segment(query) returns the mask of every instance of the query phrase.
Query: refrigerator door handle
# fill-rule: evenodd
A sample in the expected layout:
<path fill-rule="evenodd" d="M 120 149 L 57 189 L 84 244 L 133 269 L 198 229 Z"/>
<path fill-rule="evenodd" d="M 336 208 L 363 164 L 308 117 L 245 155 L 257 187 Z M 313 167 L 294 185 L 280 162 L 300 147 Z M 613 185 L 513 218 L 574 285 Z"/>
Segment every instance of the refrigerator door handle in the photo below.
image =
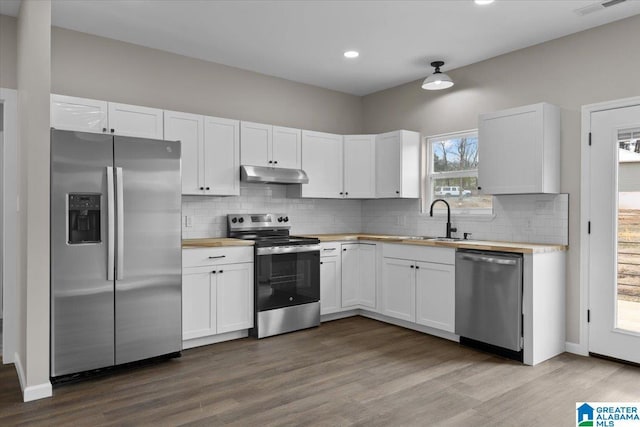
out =
<path fill-rule="evenodd" d="M 113 167 L 106 167 L 107 189 L 107 219 L 108 223 L 107 228 L 107 245 L 108 249 L 107 258 L 107 280 L 112 281 L 114 280 L 114 269 L 115 247 L 115 208 L 114 185 Z"/>
<path fill-rule="evenodd" d="M 123 172 L 121 167 L 116 167 L 116 186 L 117 208 L 117 253 L 116 280 L 122 280 L 124 277 L 123 267 L 124 269 L 124 216 L 123 193 Z"/>

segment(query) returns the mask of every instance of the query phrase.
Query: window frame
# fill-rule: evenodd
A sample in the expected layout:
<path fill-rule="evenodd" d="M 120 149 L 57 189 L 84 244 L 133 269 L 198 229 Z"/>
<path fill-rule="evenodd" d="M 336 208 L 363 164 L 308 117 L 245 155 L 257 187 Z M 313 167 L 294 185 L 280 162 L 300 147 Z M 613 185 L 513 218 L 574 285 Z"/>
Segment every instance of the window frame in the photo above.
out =
<path fill-rule="evenodd" d="M 470 129 L 466 130 L 434 135 L 424 137 L 421 148 L 421 152 L 420 195 L 421 212 L 428 215 L 431 203 L 437 198 L 432 191 L 434 180 L 439 179 L 473 177 L 478 178 L 478 168 L 459 171 L 433 172 L 433 167 L 434 163 L 433 158 L 433 144 L 446 139 L 462 138 L 472 136 L 478 137 L 478 129 Z M 451 207 L 451 214 L 460 217 L 486 218 L 484 219 L 494 218 L 493 199 L 491 208 L 483 208 L 475 209 Z M 439 215 L 446 214 L 446 209 L 438 204 L 434 209 L 434 215 Z"/>

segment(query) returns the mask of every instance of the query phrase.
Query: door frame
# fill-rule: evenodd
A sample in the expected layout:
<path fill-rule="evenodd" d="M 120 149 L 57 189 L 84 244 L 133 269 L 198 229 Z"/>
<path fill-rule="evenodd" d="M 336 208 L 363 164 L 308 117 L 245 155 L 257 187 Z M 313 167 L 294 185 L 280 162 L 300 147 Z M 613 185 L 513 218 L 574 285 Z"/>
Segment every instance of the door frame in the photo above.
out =
<path fill-rule="evenodd" d="M 581 127 L 581 188 L 580 193 L 581 197 L 580 208 L 580 272 L 579 279 L 580 283 L 579 312 L 579 330 L 580 342 L 571 346 L 567 345 L 569 351 L 585 356 L 589 356 L 589 332 L 587 318 L 587 312 L 589 308 L 589 265 L 590 243 L 588 231 L 588 223 L 590 219 L 590 163 L 589 136 L 591 129 L 591 114 L 595 112 L 622 108 L 640 105 L 640 96 L 590 104 L 582 106 Z"/>
<path fill-rule="evenodd" d="M 1 244 L 3 249 L 2 290 L 3 295 L 2 302 L 3 306 L 2 311 L 3 317 L 2 330 L 2 364 L 15 363 L 17 324 L 16 314 L 17 290 L 17 255 L 16 251 L 17 227 L 17 139 L 18 135 L 17 126 L 17 90 L 0 88 L 0 101 L 3 105 L 4 140 L 1 146 L 2 152 L 2 170 L 3 176 L 2 183 L 3 187 L 2 192 L 3 201 L 2 206 L 2 226 L 3 231 Z"/>

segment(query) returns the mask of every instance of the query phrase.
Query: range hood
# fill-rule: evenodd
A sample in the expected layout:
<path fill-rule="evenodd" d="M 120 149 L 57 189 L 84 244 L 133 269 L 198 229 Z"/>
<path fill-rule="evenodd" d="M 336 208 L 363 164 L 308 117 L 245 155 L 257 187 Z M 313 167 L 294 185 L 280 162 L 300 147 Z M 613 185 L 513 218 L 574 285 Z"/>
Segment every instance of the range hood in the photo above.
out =
<path fill-rule="evenodd" d="M 246 182 L 263 183 L 301 184 L 305 184 L 309 182 L 308 176 L 303 170 L 299 169 L 276 168 L 257 166 L 244 165 L 240 166 L 241 180 Z"/>

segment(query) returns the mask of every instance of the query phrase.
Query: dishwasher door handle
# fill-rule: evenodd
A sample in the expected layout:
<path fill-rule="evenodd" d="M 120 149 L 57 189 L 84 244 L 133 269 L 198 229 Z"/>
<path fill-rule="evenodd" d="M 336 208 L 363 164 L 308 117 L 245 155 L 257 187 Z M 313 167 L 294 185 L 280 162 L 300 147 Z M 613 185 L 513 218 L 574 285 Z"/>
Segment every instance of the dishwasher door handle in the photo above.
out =
<path fill-rule="evenodd" d="M 461 257 L 462 260 L 466 260 L 476 262 L 483 262 L 495 264 L 506 265 L 517 265 L 517 260 L 492 257 L 479 255 L 464 254 Z"/>

